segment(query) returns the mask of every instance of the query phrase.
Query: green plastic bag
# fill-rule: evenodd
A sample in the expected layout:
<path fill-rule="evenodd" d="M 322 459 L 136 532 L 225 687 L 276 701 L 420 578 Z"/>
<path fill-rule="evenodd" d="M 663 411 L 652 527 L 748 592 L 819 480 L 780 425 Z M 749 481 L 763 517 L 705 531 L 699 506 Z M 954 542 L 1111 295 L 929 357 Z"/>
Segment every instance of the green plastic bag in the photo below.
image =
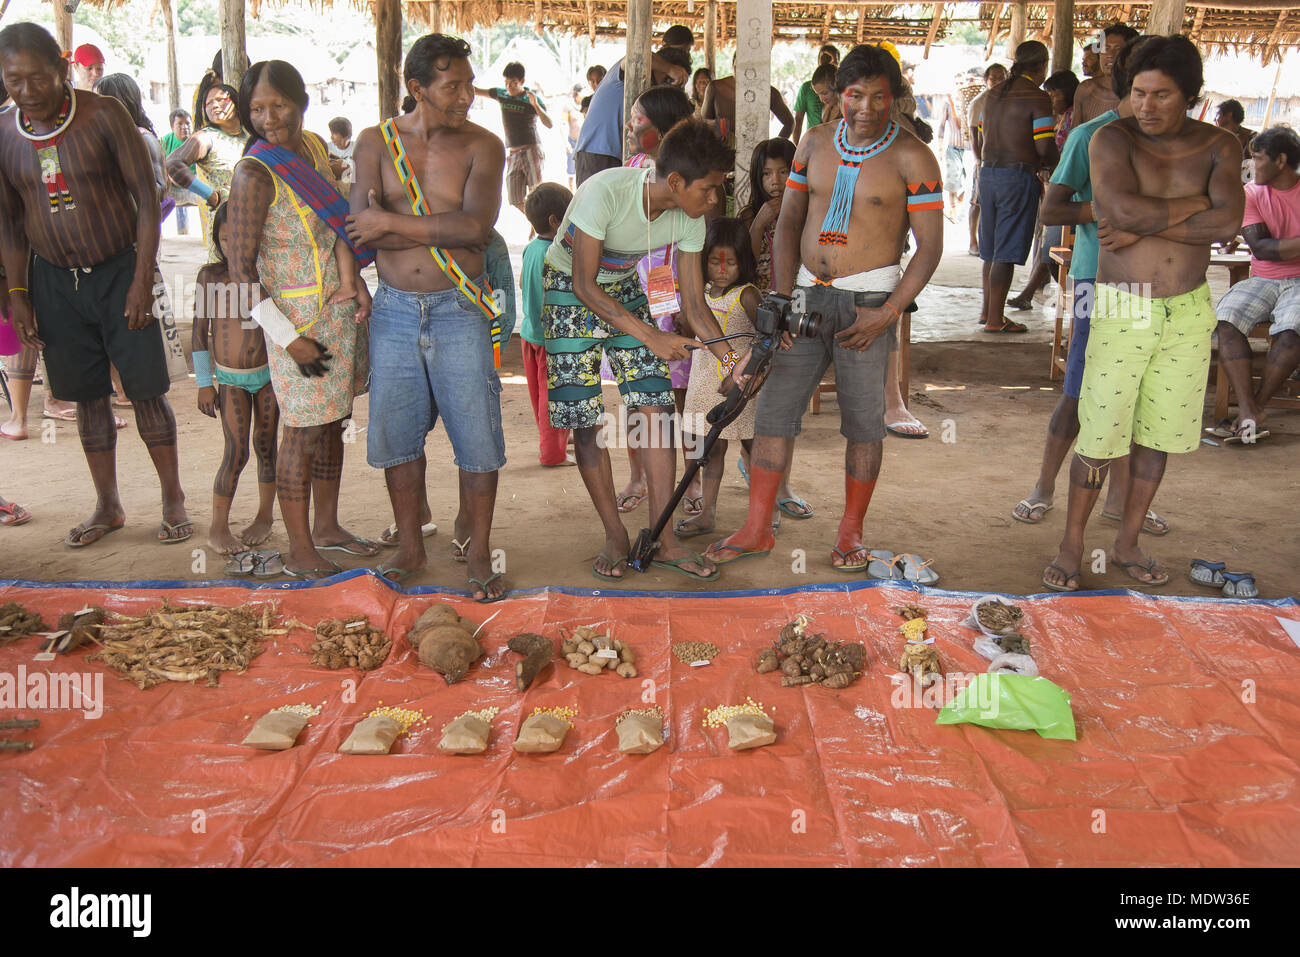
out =
<path fill-rule="evenodd" d="M 1035 730 L 1042 737 L 1052 739 L 1077 740 L 1069 693 L 1046 678 L 1008 673 L 989 674 L 983 672 L 955 695 L 951 702 L 942 709 L 937 719 L 938 724 L 970 723 L 991 728 L 1023 730 Z"/>

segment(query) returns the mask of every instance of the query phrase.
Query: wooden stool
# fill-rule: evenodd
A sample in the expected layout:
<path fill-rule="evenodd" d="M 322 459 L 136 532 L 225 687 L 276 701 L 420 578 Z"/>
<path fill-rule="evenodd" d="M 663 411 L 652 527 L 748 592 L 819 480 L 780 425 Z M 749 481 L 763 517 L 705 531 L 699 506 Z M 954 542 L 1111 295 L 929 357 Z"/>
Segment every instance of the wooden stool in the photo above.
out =
<path fill-rule="evenodd" d="M 905 409 L 908 405 L 910 382 L 910 323 L 912 311 L 904 310 L 897 326 L 898 334 L 899 368 L 900 388 Z M 832 365 L 813 394 L 810 403 L 810 414 L 821 414 L 821 397 L 823 393 L 834 393 L 836 389 Z"/>
<path fill-rule="evenodd" d="M 1072 227 L 1066 227 L 1063 231 L 1062 241 L 1063 245 L 1051 247 L 1049 254 L 1051 261 L 1059 265 L 1062 269 L 1059 282 L 1051 358 L 1049 369 L 1049 380 L 1053 381 L 1064 377 L 1073 327 L 1073 299 L 1072 281 L 1068 277 L 1068 272 L 1072 259 L 1072 251 L 1074 240 L 1074 231 Z M 1070 329 L 1063 336 L 1064 324 L 1068 316 Z"/>

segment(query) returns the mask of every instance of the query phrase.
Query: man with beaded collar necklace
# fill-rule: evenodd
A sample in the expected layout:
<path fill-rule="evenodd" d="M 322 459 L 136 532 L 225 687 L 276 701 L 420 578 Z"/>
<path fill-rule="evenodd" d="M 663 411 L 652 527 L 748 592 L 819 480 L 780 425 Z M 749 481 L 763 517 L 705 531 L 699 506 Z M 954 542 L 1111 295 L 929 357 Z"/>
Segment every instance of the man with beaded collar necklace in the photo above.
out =
<path fill-rule="evenodd" d="M 165 545 L 183 541 L 193 535 L 178 474 L 175 419 L 165 396 L 170 386 L 161 336 L 155 324 L 154 269 L 159 240 L 160 210 L 153 168 L 140 135 L 121 104 L 110 98 L 72 89 L 67 80 L 68 66 L 51 34 L 35 24 L 19 23 L 0 30 L 0 69 L 16 108 L 0 122 L 0 246 L 15 329 L 26 345 L 45 348 L 49 388 L 57 398 L 77 402 L 78 430 L 97 493 L 97 510 L 64 539 L 69 547 L 83 547 L 124 526 L 125 516 L 117 491 L 114 418 L 110 403 L 110 362 L 117 367 L 162 486 L 163 520 L 156 538 Z"/>
<path fill-rule="evenodd" d="M 774 291 L 794 296 L 796 308 L 823 315 L 818 336 L 787 340 L 757 401 L 756 434 L 752 455 L 749 512 L 745 527 L 711 548 L 706 556 L 718 564 L 770 551 L 774 544 L 769 516 L 805 410 L 827 367 L 834 361 L 846 454 L 846 505 L 830 558 L 835 570 L 855 574 L 867 569 L 872 557 L 862 539 L 863 523 L 881 465 L 888 358 L 896 343 L 896 322 L 933 274 L 942 253 L 942 187 L 937 160 L 928 148 L 889 117 L 892 104 L 903 90 L 898 62 L 882 47 L 859 45 L 842 60 L 835 81 L 844 119 L 809 129 L 798 145 L 776 229 L 773 253 Z M 909 228 L 916 240 L 916 249 L 900 277 L 900 261 Z"/>

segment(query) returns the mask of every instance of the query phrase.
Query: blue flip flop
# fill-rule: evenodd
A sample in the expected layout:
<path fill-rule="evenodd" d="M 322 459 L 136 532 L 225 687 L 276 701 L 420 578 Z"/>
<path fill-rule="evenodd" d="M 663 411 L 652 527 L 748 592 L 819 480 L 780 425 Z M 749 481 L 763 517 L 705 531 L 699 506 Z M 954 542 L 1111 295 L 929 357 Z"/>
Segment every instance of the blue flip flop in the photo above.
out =
<path fill-rule="evenodd" d="M 807 501 L 799 497 L 790 497 L 777 500 L 777 505 L 780 510 L 791 517 L 797 519 L 808 519 L 813 517 L 813 510 Z M 802 512 L 788 506 L 792 503 L 802 508 L 808 509 L 808 512 Z"/>
<path fill-rule="evenodd" d="M 748 470 L 745 465 L 743 456 L 737 458 L 737 465 L 739 472 L 747 487 L 750 485 L 750 476 Z"/>

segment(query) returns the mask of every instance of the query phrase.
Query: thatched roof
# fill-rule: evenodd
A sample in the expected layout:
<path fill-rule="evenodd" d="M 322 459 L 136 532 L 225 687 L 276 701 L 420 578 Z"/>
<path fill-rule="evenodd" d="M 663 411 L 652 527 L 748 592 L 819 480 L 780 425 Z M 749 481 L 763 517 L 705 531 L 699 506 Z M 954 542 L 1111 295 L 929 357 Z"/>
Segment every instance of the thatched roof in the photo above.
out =
<path fill-rule="evenodd" d="M 774 40 L 845 44 L 882 39 L 919 45 L 942 41 L 955 24 L 971 23 L 1004 37 L 1009 33 L 1011 4 L 958 2 L 905 4 L 836 2 L 825 0 L 798 2 L 774 2 Z M 621 36 L 625 34 L 626 3 L 622 0 L 405 0 L 406 18 L 427 25 L 439 23 L 444 30 L 462 30 L 507 21 L 531 24 L 539 32 L 554 30 L 596 36 Z M 1281 50 L 1300 46 L 1300 0 L 1229 0 L 1216 7 L 1189 0 L 1184 31 L 1209 52 L 1232 50 L 1251 53 L 1266 62 L 1279 58 Z M 1150 3 L 1121 4 L 1096 0 L 1076 0 L 1074 34 L 1080 40 L 1118 19 L 1142 29 L 1150 10 Z M 678 22 L 703 30 L 705 0 L 654 0 L 653 15 L 656 29 Z M 1026 38 L 1048 38 L 1052 24 L 1052 4 L 1043 2 L 1029 5 Z M 734 41 L 737 0 L 717 0 L 719 42 Z"/>

